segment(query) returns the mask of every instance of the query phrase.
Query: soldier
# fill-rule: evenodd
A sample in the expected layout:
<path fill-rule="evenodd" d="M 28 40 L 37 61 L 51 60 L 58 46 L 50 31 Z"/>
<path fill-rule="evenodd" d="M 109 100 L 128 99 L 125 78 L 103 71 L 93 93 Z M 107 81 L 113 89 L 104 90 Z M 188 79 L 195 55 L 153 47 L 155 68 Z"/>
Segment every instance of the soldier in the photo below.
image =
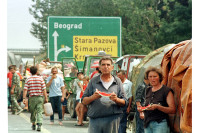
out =
<path fill-rule="evenodd" d="M 16 66 L 13 65 L 10 70 L 13 75 L 12 80 L 11 93 L 10 91 L 11 97 L 12 107 L 11 111 L 12 109 L 12 114 L 15 114 L 15 112 L 18 116 L 23 110 L 19 105 L 17 101 L 17 99 L 19 96 L 21 91 L 20 84 L 20 78 L 18 74 L 16 72 Z M 17 114 L 16 112 L 17 109 Z"/>

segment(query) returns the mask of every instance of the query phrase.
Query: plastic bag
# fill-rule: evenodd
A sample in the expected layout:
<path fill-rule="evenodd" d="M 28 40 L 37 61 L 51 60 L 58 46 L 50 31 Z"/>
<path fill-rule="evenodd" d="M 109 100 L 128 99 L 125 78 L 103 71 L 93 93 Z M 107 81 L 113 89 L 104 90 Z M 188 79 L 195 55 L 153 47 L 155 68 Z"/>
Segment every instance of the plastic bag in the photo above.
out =
<path fill-rule="evenodd" d="M 45 116 L 49 116 L 53 115 L 53 111 L 51 103 L 46 103 L 45 102 L 44 107 Z"/>

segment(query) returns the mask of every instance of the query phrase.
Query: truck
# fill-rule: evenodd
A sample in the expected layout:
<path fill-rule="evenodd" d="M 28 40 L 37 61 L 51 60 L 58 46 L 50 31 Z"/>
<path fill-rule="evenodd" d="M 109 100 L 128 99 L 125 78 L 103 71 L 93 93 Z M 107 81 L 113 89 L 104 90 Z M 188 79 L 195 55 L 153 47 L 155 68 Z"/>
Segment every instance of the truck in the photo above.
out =
<path fill-rule="evenodd" d="M 117 59 L 115 63 L 119 65 L 118 66 L 120 69 L 125 71 L 126 73 L 126 78 L 130 80 L 131 78 L 131 73 L 134 65 L 135 67 L 139 62 L 140 64 L 140 61 L 147 55 L 128 54 L 130 55 L 126 55 L 122 56 L 121 57 Z"/>

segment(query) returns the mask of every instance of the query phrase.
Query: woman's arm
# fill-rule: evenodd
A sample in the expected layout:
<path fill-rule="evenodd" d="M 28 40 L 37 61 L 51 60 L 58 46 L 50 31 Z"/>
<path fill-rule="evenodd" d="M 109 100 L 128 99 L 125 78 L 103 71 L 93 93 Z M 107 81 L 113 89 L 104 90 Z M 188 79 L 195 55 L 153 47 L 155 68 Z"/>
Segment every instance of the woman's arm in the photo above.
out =
<path fill-rule="evenodd" d="M 165 107 L 163 106 L 158 104 L 154 104 L 150 106 L 147 110 L 153 110 L 157 109 L 167 114 L 175 114 L 176 111 L 175 106 L 174 98 L 172 92 L 170 91 L 167 96 L 167 100 L 166 98 L 168 106 L 169 107 Z"/>

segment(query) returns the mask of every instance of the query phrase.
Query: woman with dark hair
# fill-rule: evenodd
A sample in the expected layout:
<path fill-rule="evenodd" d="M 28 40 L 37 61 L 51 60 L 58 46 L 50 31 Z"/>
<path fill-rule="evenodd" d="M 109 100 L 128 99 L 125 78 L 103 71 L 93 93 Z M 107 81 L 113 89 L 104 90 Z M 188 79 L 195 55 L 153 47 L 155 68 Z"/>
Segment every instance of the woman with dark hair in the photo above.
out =
<path fill-rule="evenodd" d="M 162 71 L 159 69 L 155 67 L 150 67 L 146 70 L 145 75 L 145 76 L 149 81 L 151 86 L 149 86 L 146 90 L 145 102 L 145 106 L 151 105 L 144 111 L 144 116 L 140 116 L 143 117 L 144 117 L 144 127 L 145 133 L 170 133 L 169 122 L 168 114 L 174 114 L 176 110 L 175 109 L 175 104 L 173 94 L 173 90 L 170 88 L 169 88 L 161 83 L 163 79 Z"/>

